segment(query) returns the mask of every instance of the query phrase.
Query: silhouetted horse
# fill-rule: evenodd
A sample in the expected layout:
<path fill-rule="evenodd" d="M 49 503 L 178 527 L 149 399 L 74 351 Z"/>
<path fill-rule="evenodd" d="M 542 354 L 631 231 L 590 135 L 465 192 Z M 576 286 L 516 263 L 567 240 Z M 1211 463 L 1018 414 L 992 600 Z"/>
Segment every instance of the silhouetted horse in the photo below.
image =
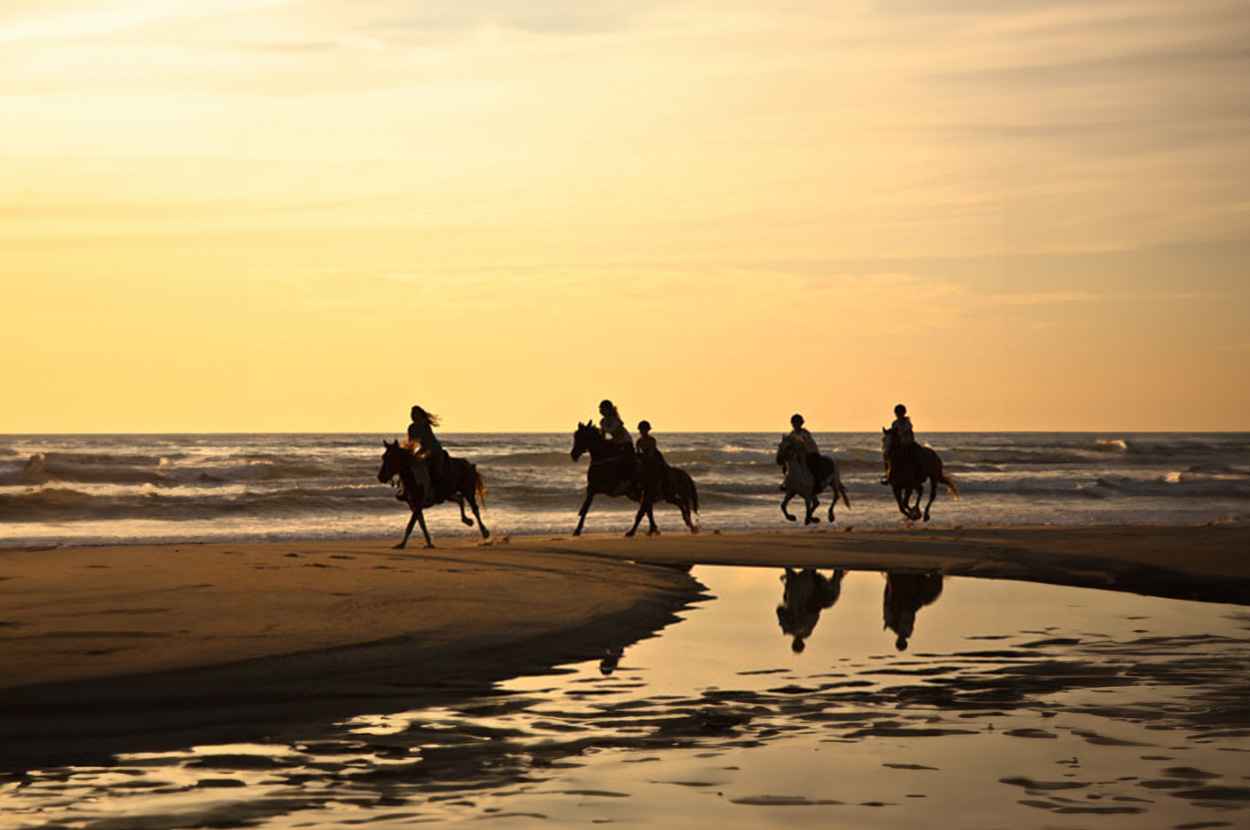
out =
<path fill-rule="evenodd" d="M 697 490 L 690 476 L 674 467 L 668 466 L 668 479 L 657 486 L 644 481 L 643 466 L 630 447 L 627 455 L 622 447 L 606 440 L 592 422 L 579 423 L 574 436 L 571 458 L 576 462 L 585 453 L 590 453 L 591 461 L 587 471 L 587 484 L 585 500 L 579 511 L 579 520 L 572 535 L 580 535 L 589 509 L 595 495 L 626 496 L 640 504 L 633 525 L 625 536 L 634 536 L 644 514 L 649 520 L 648 535 L 660 532 L 652 514 L 653 503 L 658 496 L 678 507 L 686 524 L 692 532 L 697 532 L 690 516 L 698 511 Z"/>
<path fill-rule="evenodd" d="M 913 635 L 916 615 L 919 609 L 936 601 L 941 596 L 943 585 L 943 576 L 939 573 L 916 574 L 912 573 L 887 573 L 883 604 L 884 626 L 896 633 L 895 647 L 899 651 L 907 650 L 909 638 Z"/>
<path fill-rule="evenodd" d="M 777 618 L 783 633 L 792 637 L 791 649 L 797 654 L 805 649 L 805 639 L 811 635 L 822 611 L 836 603 L 840 596 L 841 584 L 846 572 L 841 569 L 834 570 L 831 578 L 826 578 L 814 569 L 806 568 L 798 572 L 787 566 L 782 577 L 784 585 L 782 602 L 776 609 Z"/>
<path fill-rule="evenodd" d="M 431 485 L 430 474 L 425 461 L 400 445 L 398 441 L 391 443 L 384 441 L 385 448 L 377 479 L 384 484 L 398 477 L 400 484 L 400 496 L 413 511 L 402 540 L 393 548 L 404 549 L 415 524 L 419 522 L 428 549 L 434 547 L 424 519 L 424 509 L 444 501 Z M 473 464 L 465 460 L 447 456 L 443 474 L 448 477 L 449 500 L 454 502 L 460 507 L 461 521 L 472 528 L 474 522 L 465 514 L 465 501 L 471 508 L 484 540 L 491 536 L 480 516 L 478 500 L 484 503 L 485 483 Z"/>
<path fill-rule="evenodd" d="M 935 498 L 939 481 L 945 484 L 953 497 L 958 499 L 958 491 L 953 479 L 944 474 L 941 459 L 933 449 L 913 443 L 907 447 L 900 447 L 894 429 L 883 429 L 883 451 L 888 454 L 889 468 L 888 480 L 900 510 L 908 519 L 913 521 L 922 517 L 925 522 L 930 521 L 930 508 Z M 920 503 L 924 496 L 925 480 L 929 482 L 930 489 L 928 502 L 921 514 Z M 910 504 L 913 492 L 916 496 L 915 505 Z"/>
<path fill-rule="evenodd" d="M 787 520 L 796 522 L 796 517 L 788 512 L 787 505 L 796 494 L 803 498 L 806 506 L 805 525 L 820 522 L 813 514 L 819 504 L 818 493 L 828 487 L 833 495 L 828 511 L 828 522 L 835 522 L 834 509 L 839 496 L 849 509 L 849 498 L 840 478 L 839 468 L 835 459 L 821 455 L 820 460 L 822 474 L 820 481 L 815 481 L 806 461 L 806 447 L 791 434 L 787 434 L 779 444 L 776 457 L 777 463 L 784 465 L 784 484 L 785 496 L 780 507 Z"/>

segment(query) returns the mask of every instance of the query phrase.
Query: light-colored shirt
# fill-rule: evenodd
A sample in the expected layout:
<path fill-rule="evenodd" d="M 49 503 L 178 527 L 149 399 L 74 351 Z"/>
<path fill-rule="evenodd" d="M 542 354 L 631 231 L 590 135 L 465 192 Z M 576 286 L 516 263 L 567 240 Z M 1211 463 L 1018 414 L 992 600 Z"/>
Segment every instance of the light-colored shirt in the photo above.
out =
<path fill-rule="evenodd" d="M 607 416 L 601 419 L 600 428 L 605 437 L 610 441 L 614 443 L 627 444 L 632 447 L 633 441 L 632 437 L 621 421 L 619 417 Z"/>
<path fill-rule="evenodd" d="M 808 454 L 819 453 L 817 445 L 810 432 L 804 428 L 798 427 L 793 430 L 791 434 L 798 440 L 803 443 L 807 450 Z"/>

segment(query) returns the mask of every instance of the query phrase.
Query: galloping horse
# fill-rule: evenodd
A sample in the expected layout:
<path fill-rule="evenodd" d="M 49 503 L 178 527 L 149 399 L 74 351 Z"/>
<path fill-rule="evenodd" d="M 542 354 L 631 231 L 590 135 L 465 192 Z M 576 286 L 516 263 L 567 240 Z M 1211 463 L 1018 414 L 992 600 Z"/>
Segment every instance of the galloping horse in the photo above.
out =
<path fill-rule="evenodd" d="M 788 512 L 787 507 L 793 497 L 800 494 L 806 505 L 805 525 L 819 522 L 819 518 L 812 515 L 819 505 L 818 493 L 827 486 L 833 496 L 828 511 L 828 522 L 835 522 L 834 509 L 839 496 L 849 509 L 849 498 L 840 478 L 839 468 L 835 459 L 824 455 L 820 457 L 822 475 L 820 481 L 815 481 L 806 462 L 806 448 L 789 433 L 780 442 L 776 457 L 777 463 L 784 465 L 785 475 L 783 485 L 786 494 L 780 507 L 787 520 L 796 522 L 796 517 Z"/>
<path fill-rule="evenodd" d="M 940 457 L 931 448 L 912 444 L 910 451 L 900 446 L 893 429 L 883 429 L 883 450 L 887 455 L 889 462 L 888 480 L 900 510 L 911 521 L 921 518 L 920 503 L 924 496 L 925 480 L 929 481 L 929 499 L 923 510 L 923 521 L 930 521 L 930 508 L 935 498 L 939 481 L 946 485 L 950 494 L 957 499 L 959 494 L 954 481 L 944 473 Z M 913 491 L 916 495 L 915 505 L 910 504 Z"/>
<path fill-rule="evenodd" d="M 625 535 L 630 538 L 635 534 L 643 516 L 647 516 L 649 523 L 648 535 L 660 532 L 652 514 L 654 499 L 658 496 L 680 508 L 683 520 L 692 533 L 696 531 L 690 516 L 698 511 L 697 490 L 689 474 L 669 466 L 667 482 L 651 483 L 645 481 L 641 463 L 632 454 L 626 455 L 616 446 L 607 441 L 592 422 L 577 424 L 570 457 L 576 462 L 587 451 L 592 459 L 587 471 L 587 484 L 585 500 L 579 511 L 579 520 L 572 535 L 580 535 L 589 509 L 595 495 L 626 496 L 640 504 L 633 525 Z"/>
<path fill-rule="evenodd" d="M 425 460 L 416 456 L 397 442 L 391 443 L 384 441 L 385 448 L 377 480 L 386 484 L 398 476 L 401 489 L 400 496 L 409 506 L 412 512 L 402 540 L 393 548 L 404 549 L 415 523 L 419 523 L 425 539 L 425 547 L 434 548 L 423 514 L 424 509 L 444 501 L 431 485 L 431 478 Z M 470 505 L 483 539 L 488 539 L 490 535 L 480 516 L 478 500 L 484 503 L 485 483 L 473 464 L 465 460 L 447 456 L 445 470 L 450 486 L 450 499 L 460 507 L 461 521 L 471 528 L 475 523 L 465 514 L 465 500 Z"/>

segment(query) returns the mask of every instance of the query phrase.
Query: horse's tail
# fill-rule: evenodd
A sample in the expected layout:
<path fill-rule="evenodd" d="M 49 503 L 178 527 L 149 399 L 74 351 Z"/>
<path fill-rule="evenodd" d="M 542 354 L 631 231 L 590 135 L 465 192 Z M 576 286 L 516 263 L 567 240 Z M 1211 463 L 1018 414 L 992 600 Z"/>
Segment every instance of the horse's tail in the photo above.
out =
<path fill-rule="evenodd" d="M 844 504 L 847 508 L 851 507 L 847 490 L 839 478 L 836 485 L 838 493 L 841 497 Z"/>
<path fill-rule="evenodd" d="M 959 494 L 954 477 L 941 472 L 939 475 L 940 481 L 947 486 L 949 494 L 955 499 L 959 499 Z"/>
<path fill-rule="evenodd" d="M 485 501 L 486 483 L 484 477 L 474 467 L 473 469 L 475 480 L 475 488 L 477 501 L 481 507 L 485 507 Z"/>
<path fill-rule="evenodd" d="M 690 484 L 691 506 L 692 511 L 697 514 L 699 512 L 698 501 L 698 494 L 697 487 L 692 477 L 685 473 L 685 475 Z"/>

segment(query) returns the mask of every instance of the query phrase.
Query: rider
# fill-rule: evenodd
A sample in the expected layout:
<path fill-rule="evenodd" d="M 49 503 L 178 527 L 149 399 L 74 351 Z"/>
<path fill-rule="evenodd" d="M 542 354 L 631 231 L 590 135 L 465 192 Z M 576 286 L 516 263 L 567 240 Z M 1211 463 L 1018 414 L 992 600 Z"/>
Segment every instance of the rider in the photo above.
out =
<path fill-rule="evenodd" d="M 624 425 L 615 405 L 610 400 L 604 399 L 599 406 L 599 411 L 601 415 L 600 429 L 605 439 L 616 448 L 622 457 L 632 457 L 634 453 L 633 439 Z"/>
<path fill-rule="evenodd" d="M 901 403 L 895 406 L 894 411 L 896 417 L 890 428 L 890 432 L 883 450 L 883 458 L 885 470 L 885 474 L 880 483 L 889 484 L 890 462 L 891 451 L 896 451 L 901 454 L 911 452 L 911 448 L 915 446 L 914 430 L 905 406 Z M 894 445 L 893 440 L 897 440 L 897 446 Z"/>
<path fill-rule="evenodd" d="M 640 435 L 635 444 L 635 449 L 642 465 L 646 481 L 654 483 L 658 480 L 660 490 L 663 497 L 668 498 L 668 465 L 659 449 L 655 438 L 650 434 L 651 426 L 648 421 L 644 420 L 637 424 Z"/>
<path fill-rule="evenodd" d="M 802 415 L 795 413 L 791 419 L 792 430 L 791 435 L 805 448 L 805 462 L 813 478 L 815 489 L 819 491 L 822 479 L 821 466 L 821 457 L 815 441 L 810 432 L 803 427 L 804 419 Z"/>
<path fill-rule="evenodd" d="M 432 489 L 445 501 L 450 495 L 448 486 L 450 477 L 445 474 L 447 454 L 432 428 L 439 425 L 439 416 L 426 412 L 421 406 L 415 405 L 411 409 L 411 420 L 407 432 L 408 440 L 407 445 L 417 457 L 425 460 L 430 476 Z"/>

